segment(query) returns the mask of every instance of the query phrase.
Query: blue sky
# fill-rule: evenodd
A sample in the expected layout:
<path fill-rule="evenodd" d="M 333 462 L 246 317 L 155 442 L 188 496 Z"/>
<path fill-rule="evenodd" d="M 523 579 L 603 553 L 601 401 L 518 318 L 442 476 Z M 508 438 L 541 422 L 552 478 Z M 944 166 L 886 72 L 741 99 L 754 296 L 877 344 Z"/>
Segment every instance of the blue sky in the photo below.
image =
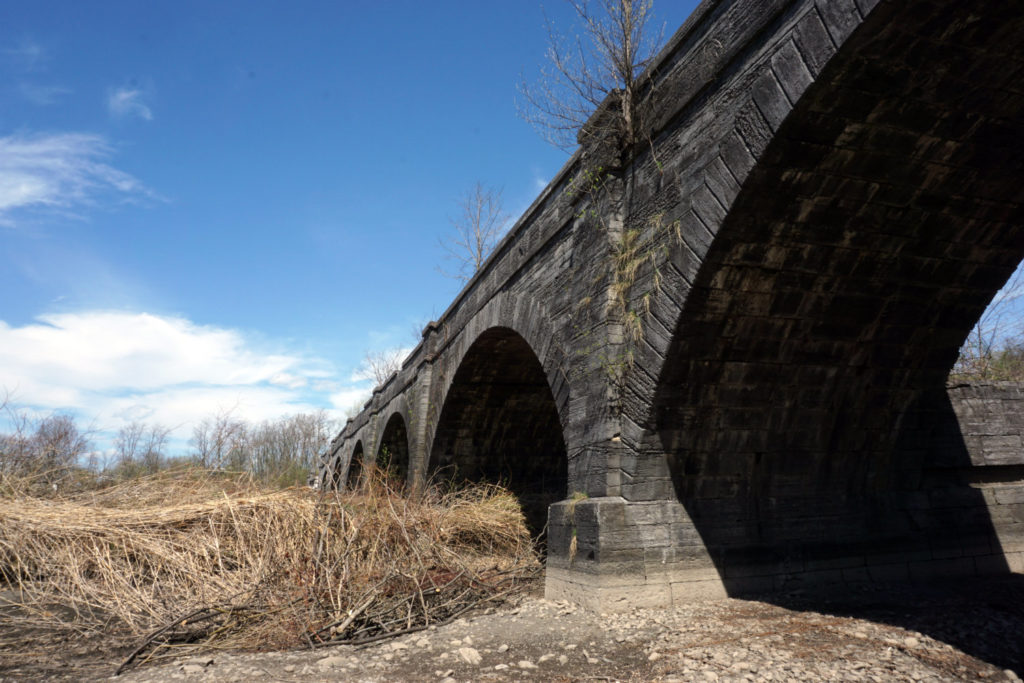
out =
<path fill-rule="evenodd" d="M 541 5 L 535 2 L 246 2 L 33 0 L 0 5 L 0 387 L 28 410 L 69 412 L 97 430 L 99 443 L 131 419 L 172 426 L 180 446 L 197 420 L 224 409 L 254 421 L 323 407 L 340 415 L 370 391 L 359 367 L 366 351 L 412 346 L 415 330 L 443 311 L 462 284 L 438 273 L 444 257 L 437 239 L 448 231 L 460 197 L 477 181 L 502 189 L 506 209 L 517 217 L 567 159 L 515 115 L 516 84 L 522 74 L 533 79 L 543 61 L 546 37 Z M 670 37 L 697 2 L 656 2 L 656 22 Z M 570 26 L 571 10 L 562 2 L 549 2 L 543 10 L 560 27 Z"/>

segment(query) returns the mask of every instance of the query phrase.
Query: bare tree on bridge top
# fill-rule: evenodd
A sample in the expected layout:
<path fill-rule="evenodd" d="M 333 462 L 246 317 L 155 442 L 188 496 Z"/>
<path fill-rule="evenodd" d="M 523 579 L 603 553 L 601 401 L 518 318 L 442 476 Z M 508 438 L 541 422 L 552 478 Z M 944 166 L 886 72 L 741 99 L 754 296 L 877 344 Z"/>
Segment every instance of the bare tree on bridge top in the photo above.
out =
<path fill-rule="evenodd" d="M 359 371 L 366 379 L 373 379 L 377 386 L 383 385 L 389 378 L 401 368 L 402 363 L 409 350 L 405 348 L 388 349 L 366 352 L 363 363 Z"/>
<path fill-rule="evenodd" d="M 459 201 L 460 215 L 451 221 L 454 232 L 448 237 L 438 239 L 446 253 L 445 258 L 455 262 L 457 268 L 452 272 L 437 268 L 443 275 L 468 282 L 491 253 L 506 230 L 510 217 L 504 210 L 500 189 L 489 188 L 478 181 Z"/>
<path fill-rule="evenodd" d="M 601 104 L 611 95 L 617 100 L 618 115 L 588 133 L 618 133 L 624 145 L 635 144 L 640 124 L 640 77 L 661 46 L 663 33 L 651 34 L 647 27 L 652 15 L 652 0 L 567 0 L 577 15 L 579 34 L 569 41 L 559 34 L 550 20 L 545 18 L 548 35 L 547 62 L 537 81 L 530 83 L 523 78 L 518 87 L 523 100 L 517 103 L 518 114 L 531 124 L 549 143 L 570 152 L 580 142 L 581 130 Z"/>

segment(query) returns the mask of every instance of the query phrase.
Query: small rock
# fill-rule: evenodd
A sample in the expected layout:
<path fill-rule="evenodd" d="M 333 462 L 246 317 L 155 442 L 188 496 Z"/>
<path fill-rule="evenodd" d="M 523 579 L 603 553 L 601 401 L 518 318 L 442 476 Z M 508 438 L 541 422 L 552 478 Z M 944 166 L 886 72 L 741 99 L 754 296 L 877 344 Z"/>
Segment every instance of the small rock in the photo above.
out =
<path fill-rule="evenodd" d="M 656 651 L 652 651 L 648 656 L 648 660 L 652 662 L 656 661 L 660 659 L 662 655 L 658 652 Z"/>
<path fill-rule="evenodd" d="M 1014 671 L 1010 669 L 1005 669 L 1004 673 L 1010 681 L 1020 681 L 1021 677 Z"/>
<path fill-rule="evenodd" d="M 703 671 L 704 680 L 711 681 L 716 681 L 720 678 L 716 672 L 708 670 Z"/>
<path fill-rule="evenodd" d="M 204 667 L 209 666 L 214 664 L 214 659 L 211 657 L 205 656 L 203 657 L 197 657 L 191 658 L 185 661 L 184 664 L 198 665 Z"/>
<path fill-rule="evenodd" d="M 544 663 L 554 658 L 555 656 L 554 654 L 550 653 L 546 653 L 539 658 L 538 663 Z"/>
<path fill-rule="evenodd" d="M 577 644 L 567 644 L 563 646 L 565 650 L 570 651 L 568 650 L 573 650 L 577 648 Z"/>
<path fill-rule="evenodd" d="M 399 651 L 408 649 L 408 644 L 403 642 L 393 642 L 391 647 L 393 651 Z"/>
<path fill-rule="evenodd" d="M 452 677 L 444 677 L 446 678 L 442 679 L 440 683 L 456 683 L 456 679 Z"/>
<path fill-rule="evenodd" d="M 529 660 L 522 660 L 518 662 L 518 667 L 521 669 L 535 669 L 538 667 Z"/>
<path fill-rule="evenodd" d="M 338 656 L 328 656 L 317 661 L 317 666 L 321 669 L 335 668 L 343 665 L 345 661 L 345 658 Z"/>
<path fill-rule="evenodd" d="M 442 677 L 447 678 L 451 678 L 455 671 L 450 669 L 440 674 L 438 674 Z"/>
<path fill-rule="evenodd" d="M 426 648 L 430 647 L 430 642 L 426 637 L 422 637 L 416 641 L 416 646 L 420 648 Z"/>
<path fill-rule="evenodd" d="M 502 663 L 500 664 L 495 665 L 495 670 L 497 670 L 501 671 L 509 669 L 509 665 Z"/>
<path fill-rule="evenodd" d="M 563 654 L 558 657 L 558 661 L 560 665 L 566 665 L 569 661 L 567 656 Z"/>
<path fill-rule="evenodd" d="M 475 648 L 467 647 L 458 649 L 458 655 L 467 663 L 471 665 L 479 665 L 482 660 L 481 654 Z"/>
<path fill-rule="evenodd" d="M 200 665 L 192 664 L 186 664 L 181 667 L 181 670 L 187 675 L 195 675 L 203 673 L 205 667 Z"/>
<path fill-rule="evenodd" d="M 296 670 L 296 666 L 294 665 L 287 665 L 282 669 L 287 673 L 292 673 Z"/>
<path fill-rule="evenodd" d="M 473 645 L 473 642 L 471 636 L 467 636 L 462 639 L 463 644 L 467 646 L 469 646 Z"/>
<path fill-rule="evenodd" d="M 920 641 L 916 638 L 912 637 L 908 637 L 904 639 L 903 643 L 905 647 L 912 649 L 916 648 L 920 645 Z"/>
<path fill-rule="evenodd" d="M 496 650 L 500 653 L 504 653 L 508 651 L 510 647 L 506 644 L 501 644 Z"/>

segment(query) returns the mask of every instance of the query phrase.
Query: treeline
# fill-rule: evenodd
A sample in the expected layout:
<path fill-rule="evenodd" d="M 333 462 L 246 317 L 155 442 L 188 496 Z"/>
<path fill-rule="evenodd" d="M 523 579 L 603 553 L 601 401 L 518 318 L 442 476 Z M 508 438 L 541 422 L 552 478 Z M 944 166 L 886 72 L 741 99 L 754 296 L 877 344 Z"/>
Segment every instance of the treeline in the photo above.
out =
<path fill-rule="evenodd" d="M 249 474 L 262 484 L 277 487 L 306 484 L 337 429 L 337 424 L 322 410 L 253 423 L 224 412 L 205 418 L 195 426 L 186 451 L 174 453 L 169 446 L 171 429 L 161 425 L 135 421 L 119 429 L 110 450 L 99 451 L 94 448 L 92 429 L 82 429 L 71 415 L 59 414 L 38 418 L 0 401 L 8 430 L 0 434 L 0 483 L 7 488 L 36 494 L 84 490 L 177 468 L 195 467 L 207 470 Z"/>
<path fill-rule="evenodd" d="M 1002 340 L 997 343 L 986 343 L 973 339 L 961 349 L 961 353 L 950 375 L 951 381 L 1005 381 L 1024 382 L 1024 339 L 1018 338 Z"/>

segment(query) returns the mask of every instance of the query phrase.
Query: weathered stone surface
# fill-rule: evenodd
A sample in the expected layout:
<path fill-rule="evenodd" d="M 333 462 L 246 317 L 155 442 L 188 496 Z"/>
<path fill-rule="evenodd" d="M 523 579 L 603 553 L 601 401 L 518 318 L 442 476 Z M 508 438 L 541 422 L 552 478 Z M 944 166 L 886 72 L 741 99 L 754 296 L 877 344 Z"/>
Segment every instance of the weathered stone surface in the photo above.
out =
<path fill-rule="evenodd" d="M 944 387 L 966 333 L 1024 256 L 1024 96 L 1017 84 L 1024 45 L 1024 13 L 1012 3 L 996 4 L 979 13 L 957 0 L 724 0 L 703 4 L 672 39 L 654 67 L 642 145 L 621 151 L 608 173 L 606 141 L 591 135 L 440 318 L 428 325 L 417 348 L 336 439 L 322 477 L 328 484 L 350 484 L 385 451 L 413 487 L 436 475 L 504 481 L 521 497 L 534 528 L 549 524 L 549 592 L 593 605 L 667 602 L 809 583 L 1004 571 L 1018 563 L 1024 469 L 1024 391 L 1018 386 Z"/>

